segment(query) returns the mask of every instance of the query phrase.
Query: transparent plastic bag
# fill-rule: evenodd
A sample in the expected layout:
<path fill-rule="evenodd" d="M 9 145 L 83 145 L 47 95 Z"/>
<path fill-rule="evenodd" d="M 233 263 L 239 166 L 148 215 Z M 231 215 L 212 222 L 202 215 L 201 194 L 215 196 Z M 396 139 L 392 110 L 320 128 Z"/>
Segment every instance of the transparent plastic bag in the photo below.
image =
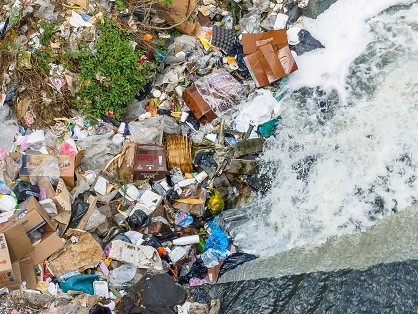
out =
<path fill-rule="evenodd" d="M 240 83 L 224 69 L 221 69 L 198 80 L 194 83 L 197 90 L 202 97 L 209 105 L 214 112 L 219 116 L 226 115 L 230 110 L 234 108 L 236 104 L 246 97 L 248 93 L 248 89 Z"/>

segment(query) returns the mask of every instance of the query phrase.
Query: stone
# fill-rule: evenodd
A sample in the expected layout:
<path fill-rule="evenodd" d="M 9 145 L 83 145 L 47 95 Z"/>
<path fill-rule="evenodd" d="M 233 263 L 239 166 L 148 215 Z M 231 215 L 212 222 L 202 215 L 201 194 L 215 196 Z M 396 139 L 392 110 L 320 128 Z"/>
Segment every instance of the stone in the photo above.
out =
<path fill-rule="evenodd" d="M 331 5 L 337 1 L 338 0 L 310 0 L 308 4 L 305 8 L 302 9 L 302 15 L 308 17 L 312 18 L 316 18 L 322 13 L 328 9 Z"/>

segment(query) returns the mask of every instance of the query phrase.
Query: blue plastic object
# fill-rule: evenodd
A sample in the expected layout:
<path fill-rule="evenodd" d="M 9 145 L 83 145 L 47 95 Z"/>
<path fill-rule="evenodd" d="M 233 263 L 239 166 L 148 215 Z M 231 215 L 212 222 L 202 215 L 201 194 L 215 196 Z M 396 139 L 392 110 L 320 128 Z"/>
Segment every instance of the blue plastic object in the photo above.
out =
<path fill-rule="evenodd" d="M 61 283 L 60 284 L 61 289 L 66 293 L 70 290 L 81 291 L 90 295 L 94 295 L 93 283 L 94 281 L 99 279 L 99 275 L 83 275 L 79 276 L 76 276 L 72 277 L 65 281 Z"/>
<path fill-rule="evenodd" d="M 211 234 L 206 240 L 205 247 L 205 251 L 211 248 L 218 250 L 222 252 L 226 251 L 226 250 L 229 245 L 229 239 L 221 228 L 217 225 L 212 222 L 207 222 L 208 225 L 211 230 Z"/>

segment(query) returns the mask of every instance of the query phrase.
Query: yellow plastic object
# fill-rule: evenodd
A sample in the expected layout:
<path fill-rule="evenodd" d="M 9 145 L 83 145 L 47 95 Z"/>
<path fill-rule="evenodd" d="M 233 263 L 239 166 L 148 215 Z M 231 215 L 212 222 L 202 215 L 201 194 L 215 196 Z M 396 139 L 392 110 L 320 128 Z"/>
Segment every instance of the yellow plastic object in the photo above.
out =
<path fill-rule="evenodd" d="M 210 211 L 212 215 L 216 215 L 220 213 L 224 209 L 225 205 L 224 201 L 221 196 L 220 192 L 216 189 L 212 189 L 210 193 L 211 193 L 211 195 L 207 203 L 207 206 Z"/>

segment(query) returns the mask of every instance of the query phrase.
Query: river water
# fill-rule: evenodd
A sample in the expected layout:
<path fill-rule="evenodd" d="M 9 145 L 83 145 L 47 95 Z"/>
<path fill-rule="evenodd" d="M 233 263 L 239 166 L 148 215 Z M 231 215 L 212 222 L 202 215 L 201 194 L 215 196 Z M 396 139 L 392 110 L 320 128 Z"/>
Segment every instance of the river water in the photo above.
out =
<path fill-rule="evenodd" d="M 417 279 L 418 263 L 417 203 L 418 145 L 418 5 L 417 1 L 381 0 L 339 0 L 315 20 L 305 19 L 302 25 L 327 48 L 301 55 L 297 60 L 299 70 L 291 75 L 281 102 L 282 126 L 277 135 L 269 140 L 262 160 L 265 174 L 271 178 L 271 190 L 254 204 L 241 209 L 250 219 L 243 223 L 236 223 L 231 231 L 235 243 L 247 252 L 258 254 L 260 258 L 224 275 L 211 293 L 221 298 L 224 313 L 293 313 L 324 312 L 341 313 L 356 312 L 397 313 L 418 311 Z"/>

